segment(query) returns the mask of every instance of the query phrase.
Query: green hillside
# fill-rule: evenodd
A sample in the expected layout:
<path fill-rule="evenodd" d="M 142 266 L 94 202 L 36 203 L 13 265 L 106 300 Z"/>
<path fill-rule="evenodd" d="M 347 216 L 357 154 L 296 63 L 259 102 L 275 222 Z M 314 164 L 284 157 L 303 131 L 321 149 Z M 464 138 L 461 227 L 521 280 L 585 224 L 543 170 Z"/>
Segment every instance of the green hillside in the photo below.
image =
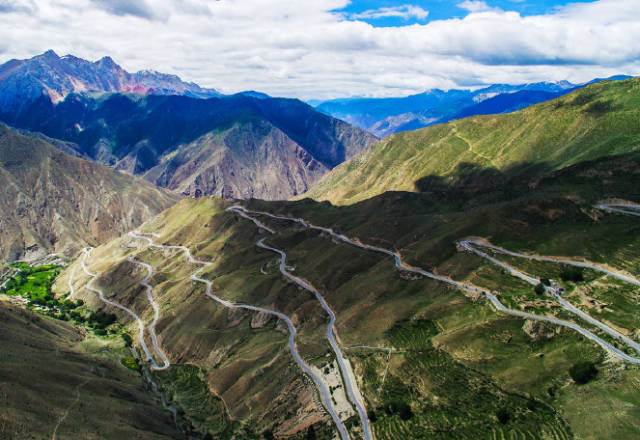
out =
<path fill-rule="evenodd" d="M 557 169 L 571 164 L 604 156 L 636 151 L 640 148 L 640 77 L 627 80 L 598 83 L 557 99 L 533 106 L 511 114 L 472 117 L 414 131 L 395 134 L 384 139 L 372 148 L 336 168 L 303 196 L 339 204 L 351 204 L 391 190 L 419 191 L 421 180 L 428 176 L 438 176 L 453 180 L 467 169 L 469 164 L 483 168 L 492 168 L 510 175 L 537 175 L 547 170 Z"/>
<path fill-rule="evenodd" d="M 633 386 L 640 378 L 637 366 L 607 361 L 607 354 L 600 347 L 567 328 L 536 326 L 526 320 L 499 313 L 485 300 L 433 280 L 397 271 L 390 257 L 345 245 L 291 222 L 258 217 L 277 233 L 267 235 L 251 222 L 225 210 L 232 202 L 207 197 L 184 200 L 144 225 L 142 230 L 159 234 L 156 242 L 189 246 L 195 258 L 213 262 L 200 275 L 213 282 L 213 292 L 224 300 L 271 308 L 293 317 L 298 331 L 297 346 L 304 359 L 322 369 L 331 355 L 324 337 L 327 319 L 314 297 L 281 277 L 277 255 L 256 246 L 258 239 L 287 252 L 287 267 L 317 287 L 337 316 L 336 327 L 345 356 L 353 363 L 376 439 L 473 438 L 569 439 L 634 438 L 640 431 L 639 401 Z M 353 205 L 338 207 L 309 200 L 290 202 L 251 201 L 248 208 L 304 218 L 375 245 L 397 250 L 410 264 L 500 293 L 500 300 L 513 308 L 527 307 L 531 312 L 573 319 L 548 298 L 537 298 L 533 288 L 476 256 L 456 250 L 456 240 L 473 235 L 514 250 L 550 255 L 579 256 L 636 274 L 640 273 L 638 219 L 608 214 L 592 207 L 602 199 L 640 200 L 637 179 L 640 168 L 640 152 L 579 163 L 535 178 L 514 177 L 485 169 L 464 169 L 456 182 L 429 180 L 422 193 L 390 192 Z M 150 281 L 161 310 L 156 332 L 172 365 L 168 371 L 154 374 L 170 400 L 198 432 L 225 439 L 242 432 L 249 438 L 331 438 L 334 427 L 288 350 L 282 324 L 250 312 L 229 310 L 205 296 L 203 286 L 189 277 L 199 266 L 188 264 L 181 253 L 156 250 L 127 235 L 95 249 L 88 262 L 109 299 L 132 306 L 148 321 L 154 312 L 141 294 L 141 273 L 125 260 L 130 254 L 156 268 Z M 583 296 L 609 304 L 600 311 L 585 309 L 637 340 L 640 311 L 636 299 L 638 290 L 587 272 L 583 283 L 567 283 L 567 299 L 583 308 Z M 81 288 L 88 282 L 76 261 L 76 299 L 82 299 L 90 307 L 116 313 L 134 336 L 137 326 L 121 312 L 104 307 L 95 294 Z M 596 364 L 597 377 L 583 386 L 571 380 L 570 369 L 585 362 Z M 559 278 L 563 267 L 514 261 L 520 267 L 539 277 Z M 69 269 L 56 281 L 56 292 L 66 293 Z M 389 352 L 360 346 L 394 348 Z"/>

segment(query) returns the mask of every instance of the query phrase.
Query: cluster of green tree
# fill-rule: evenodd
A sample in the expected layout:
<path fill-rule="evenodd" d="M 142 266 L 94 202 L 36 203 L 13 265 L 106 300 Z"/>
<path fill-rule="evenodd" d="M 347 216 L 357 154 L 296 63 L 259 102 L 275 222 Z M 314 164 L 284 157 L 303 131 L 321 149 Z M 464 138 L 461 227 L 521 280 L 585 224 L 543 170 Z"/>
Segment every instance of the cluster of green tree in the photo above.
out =
<path fill-rule="evenodd" d="M 53 307 L 54 303 L 48 303 L 54 299 L 51 290 L 52 283 L 59 274 L 61 270 L 59 266 L 51 265 L 32 267 L 25 263 L 15 263 L 10 266 L 21 270 L 8 281 L 1 292 L 8 295 L 19 295 L 27 298 L 34 304 Z"/>
<path fill-rule="evenodd" d="M 74 301 L 67 299 L 60 300 L 55 297 L 51 289 L 54 281 L 61 271 L 61 267 L 54 265 L 48 265 L 32 267 L 25 263 L 14 263 L 9 266 L 19 269 L 19 273 L 13 276 L 6 284 L 2 293 L 10 295 L 20 295 L 29 299 L 30 306 L 40 306 L 48 308 L 47 315 L 65 321 L 72 321 L 79 325 L 86 325 L 94 329 L 96 334 L 105 335 L 107 327 L 116 322 L 117 317 L 113 314 L 100 311 L 90 313 L 88 317 L 77 309 L 84 305 L 84 301 L 80 300 Z"/>
<path fill-rule="evenodd" d="M 62 307 L 58 309 L 58 313 L 51 309 L 48 314 L 52 317 L 66 321 L 72 321 L 77 325 L 85 325 L 93 329 L 96 334 L 103 336 L 107 334 L 107 327 L 115 323 L 117 319 L 116 315 L 110 313 L 106 313 L 102 311 L 91 312 L 88 317 L 80 311 L 75 309 L 85 304 L 82 300 L 78 300 L 74 303 L 68 300 L 61 302 Z M 129 335 L 123 334 L 123 339 L 126 345 L 131 345 L 132 341 Z M 73 304 L 73 308 L 71 309 L 66 308 L 69 304 Z"/>
<path fill-rule="evenodd" d="M 575 364 L 569 369 L 569 373 L 572 379 L 578 384 L 585 384 L 589 382 L 597 377 L 598 371 L 594 363 L 590 362 L 581 362 L 576 364 Z"/>
<path fill-rule="evenodd" d="M 132 370 L 140 373 L 142 371 L 139 362 L 134 358 L 131 357 L 121 358 L 121 363 L 126 367 Z"/>
<path fill-rule="evenodd" d="M 508 423 L 511 418 L 511 414 L 509 412 L 506 408 L 500 408 L 496 413 L 496 417 L 500 423 L 504 425 Z"/>
<path fill-rule="evenodd" d="M 374 410 L 368 410 L 368 416 L 369 420 L 374 423 L 378 420 L 378 413 L 384 412 L 388 416 L 398 415 L 400 419 L 406 421 L 411 419 L 414 415 L 409 404 L 403 401 L 397 400 L 389 403 L 383 407 L 379 407 Z"/>
<path fill-rule="evenodd" d="M 117 318 L 115 314 L 108 313 L 101 311 L 94 311 L 96 312 L 91 312 L 87 320 L 88 325 L 94 329 L 96 334 L 100 334 L 102 335 L 106 334 L 106 328 L 112 324 L 116 322 Z"/>
<path fill-rule="evenodd" d="M 566 267 L 560 274 L 560 278 L 564 281 L 580 282 L 584 281 L 583 269 L 575 267 Z"/>

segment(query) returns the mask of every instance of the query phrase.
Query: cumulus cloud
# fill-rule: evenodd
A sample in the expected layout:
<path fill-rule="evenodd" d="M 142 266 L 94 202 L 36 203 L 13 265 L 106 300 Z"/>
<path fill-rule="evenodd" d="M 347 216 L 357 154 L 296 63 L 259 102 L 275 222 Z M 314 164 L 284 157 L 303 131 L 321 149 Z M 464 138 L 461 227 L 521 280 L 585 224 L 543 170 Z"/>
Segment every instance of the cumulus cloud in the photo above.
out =
<path fill-rule="evenodd" d="M 460 19 L 433 20 L 428 23 L 391 27 L 374 27 L 362 18 L 348 17 L 335 12 L 349 4 L 348 0 L 219 0 L 149 0 L 137 4 L 139 9 L 126 9 L 130 2 L 99 0 L 32 0 L 34 6 L 28 11 L 0 11 L 0 40 L 8 50 L 0 56 L 0 63 L 12 58 L 27 58 L 51 48 L 61 55 L 68 53 L 94 60 L 109 55 L 128 70 L 151 69 L 177 74 L 187 80 L 228 92 L 252 89 L 276 95 L 316 98 L 357 95 L 368 96 L 385 96 L 415 93 L 434 87 L 447 88 L 501 82 L 513 83 L 565 79 L 581 81 L 617 73 L 640 74 L 640 11 L 635 0 L 602 0 L 590 3 L 576 3 L 544 15 L 524 17 L 515 12 L 496 10 L 487 11 L 477 10 Z M 408 9 L 389 11 L 378 9 L 377 13 L 409 13 Z M 0 5 L 15 4 L 0 0 Z"/>
<path fill-rule="evenodd" d="M 389 7 L 383 7 L 383 8 L 367 10 L 363 12 L 348 16 L 352 19 L 374 19 L 394 17 L 406 20 L 413 18 L 420 20 L 424 20 L 429 16 L 429 11 L 417 6 L 407 5 L 401 5 L 403 6 Z"/>

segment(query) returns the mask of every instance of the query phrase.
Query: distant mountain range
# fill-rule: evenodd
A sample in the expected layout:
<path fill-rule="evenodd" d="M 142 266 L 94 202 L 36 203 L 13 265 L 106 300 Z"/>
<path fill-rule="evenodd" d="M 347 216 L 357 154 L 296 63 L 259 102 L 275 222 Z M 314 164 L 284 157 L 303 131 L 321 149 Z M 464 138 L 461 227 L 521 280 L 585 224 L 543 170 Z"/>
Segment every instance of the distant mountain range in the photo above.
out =
<path fill-rule="evenodd" d="M 375 143 L 377 139 L 368 133 L 319 112 L 299 100 L 271 98 L 265 94 L 253 91 L 232 95 L 222 95 L 214 90 L 183 82 L 176 76 L 146 71 L 130 74 L 107 57 L 93 63 L 69 55 L 61 58 L 51 51 L 27 60 L 12 60 L 0 67 L 0 120 L 20 129 L 26 129 L 63 142 L 53 142 L 65 151 L 134 174 L 188 196 L 211 195 L 240 198 L 286 199 L 306 191 L 329 170 Z"/>
<path fill-rule="evenodd" d="M 0 107 L 5 111 L 18 109 L 25 103 L 46 95 L 55 103 L 62 101 L 71 93 L 94 92 L 130 92 L 140 94 L 180 95 L 200 98 L 207 98 L 221 95 L 218 91 L 201 87 L 196 84 L 184 82 L 177 76 L 146 70 L 134 73 L 130 73 L 124 70 L 109 57 L 104 57 L 94 63 L 71 55 L 59 57 L 54 51 L 50 50 L 42 54 L 26 60 L 11 60 L 0 66 Z"/>
<path fill-rule="evenodd" d="M 474 91 L 454 89 L 447 91 L 436 89 L 405 97 L 391 98 L 344 98 L 321 102 L 317 101 L 311 102 L 316 108 L 324 113 L 343 120 L 355 126 L 366 130 L 380 137 L 402 131 L 412 130 L 469 116 L 487 114 L 508 113 L 530 105 L 558 97 L 584 86 L 573 84 L 567 81 L 559 82 L 543 82 L 519 85 L 497 84 Z M 625 79 L 629 76 L 616 76 L 607 79 Z M 603 81 L 605 79 L 597 79 L 588 83 Z"/>

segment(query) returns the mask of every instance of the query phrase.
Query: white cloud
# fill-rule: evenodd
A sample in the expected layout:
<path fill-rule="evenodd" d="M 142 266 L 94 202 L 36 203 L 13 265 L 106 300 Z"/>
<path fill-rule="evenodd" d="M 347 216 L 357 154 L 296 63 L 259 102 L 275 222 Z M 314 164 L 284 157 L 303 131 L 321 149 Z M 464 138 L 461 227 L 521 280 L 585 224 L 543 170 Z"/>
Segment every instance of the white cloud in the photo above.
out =
<path fill-rule="evenodd" d="M 500 11 L 500 8 L 495 8 L 489 7 L 485 1 L 475 0 L 466 0 L 456 5 L 460 8 L 464 9 L 472 13 L 486 12 L 491 11 Z"/>
<path fill-rule="evenodd" d="M 348 16 L 352 19 L 375 19 L 393 17 L 401 18 L 407 20 L 411 18 L 415 18 L 419 20 L 424 20 L 429 16 L 429 11 L 417 6 L 407 5 L 401 5 L 403 6 L 389 7 L 385 7 L 377 9 L 367 10 L 363 12 Z"/>
<path fill-rule="evenodd" d="M 128 15 L 136 16 L 149 19 L 155 18 L 154 9 L 143 0 L 132 1 L 126 0 L 91 0 L 98 8 L 101 8 L 110 13 L 121 16 Z"/>
<path fill-rule="evenodd" d="M 68 53 L 94 60 L 108 54 L 129 71 L 149 68 L 179 75 L 185 79 L 228 92 L 250 89 L 260 90 L 271 94 L 306 98 L 357 95 L 403 95 L 434 87 L 446 88 L 497 82 L 520 82 L 566 79 L 580 81 L 616 73 L 640 74 L 640 11 L 635 0 L 602 0 L 591 3 L 577 3 L 546 15 L 523 17 L 516 13 L 496 10 L 468 14 L 464 19 L 435 20 L 425 24 L 395 27 L 375 27 L 360 20 L 348 19 L 335 11 L 347 6 L 348 0 L 145 0 L 146 10 L 109 9 L 102 0 L 32 0 L 28 9 L 7 6 L 18 2 L 0 0 L 0 34 L 0 62 L 13 58 L 27 58 L 51 48 L 61 55 Z"/>

